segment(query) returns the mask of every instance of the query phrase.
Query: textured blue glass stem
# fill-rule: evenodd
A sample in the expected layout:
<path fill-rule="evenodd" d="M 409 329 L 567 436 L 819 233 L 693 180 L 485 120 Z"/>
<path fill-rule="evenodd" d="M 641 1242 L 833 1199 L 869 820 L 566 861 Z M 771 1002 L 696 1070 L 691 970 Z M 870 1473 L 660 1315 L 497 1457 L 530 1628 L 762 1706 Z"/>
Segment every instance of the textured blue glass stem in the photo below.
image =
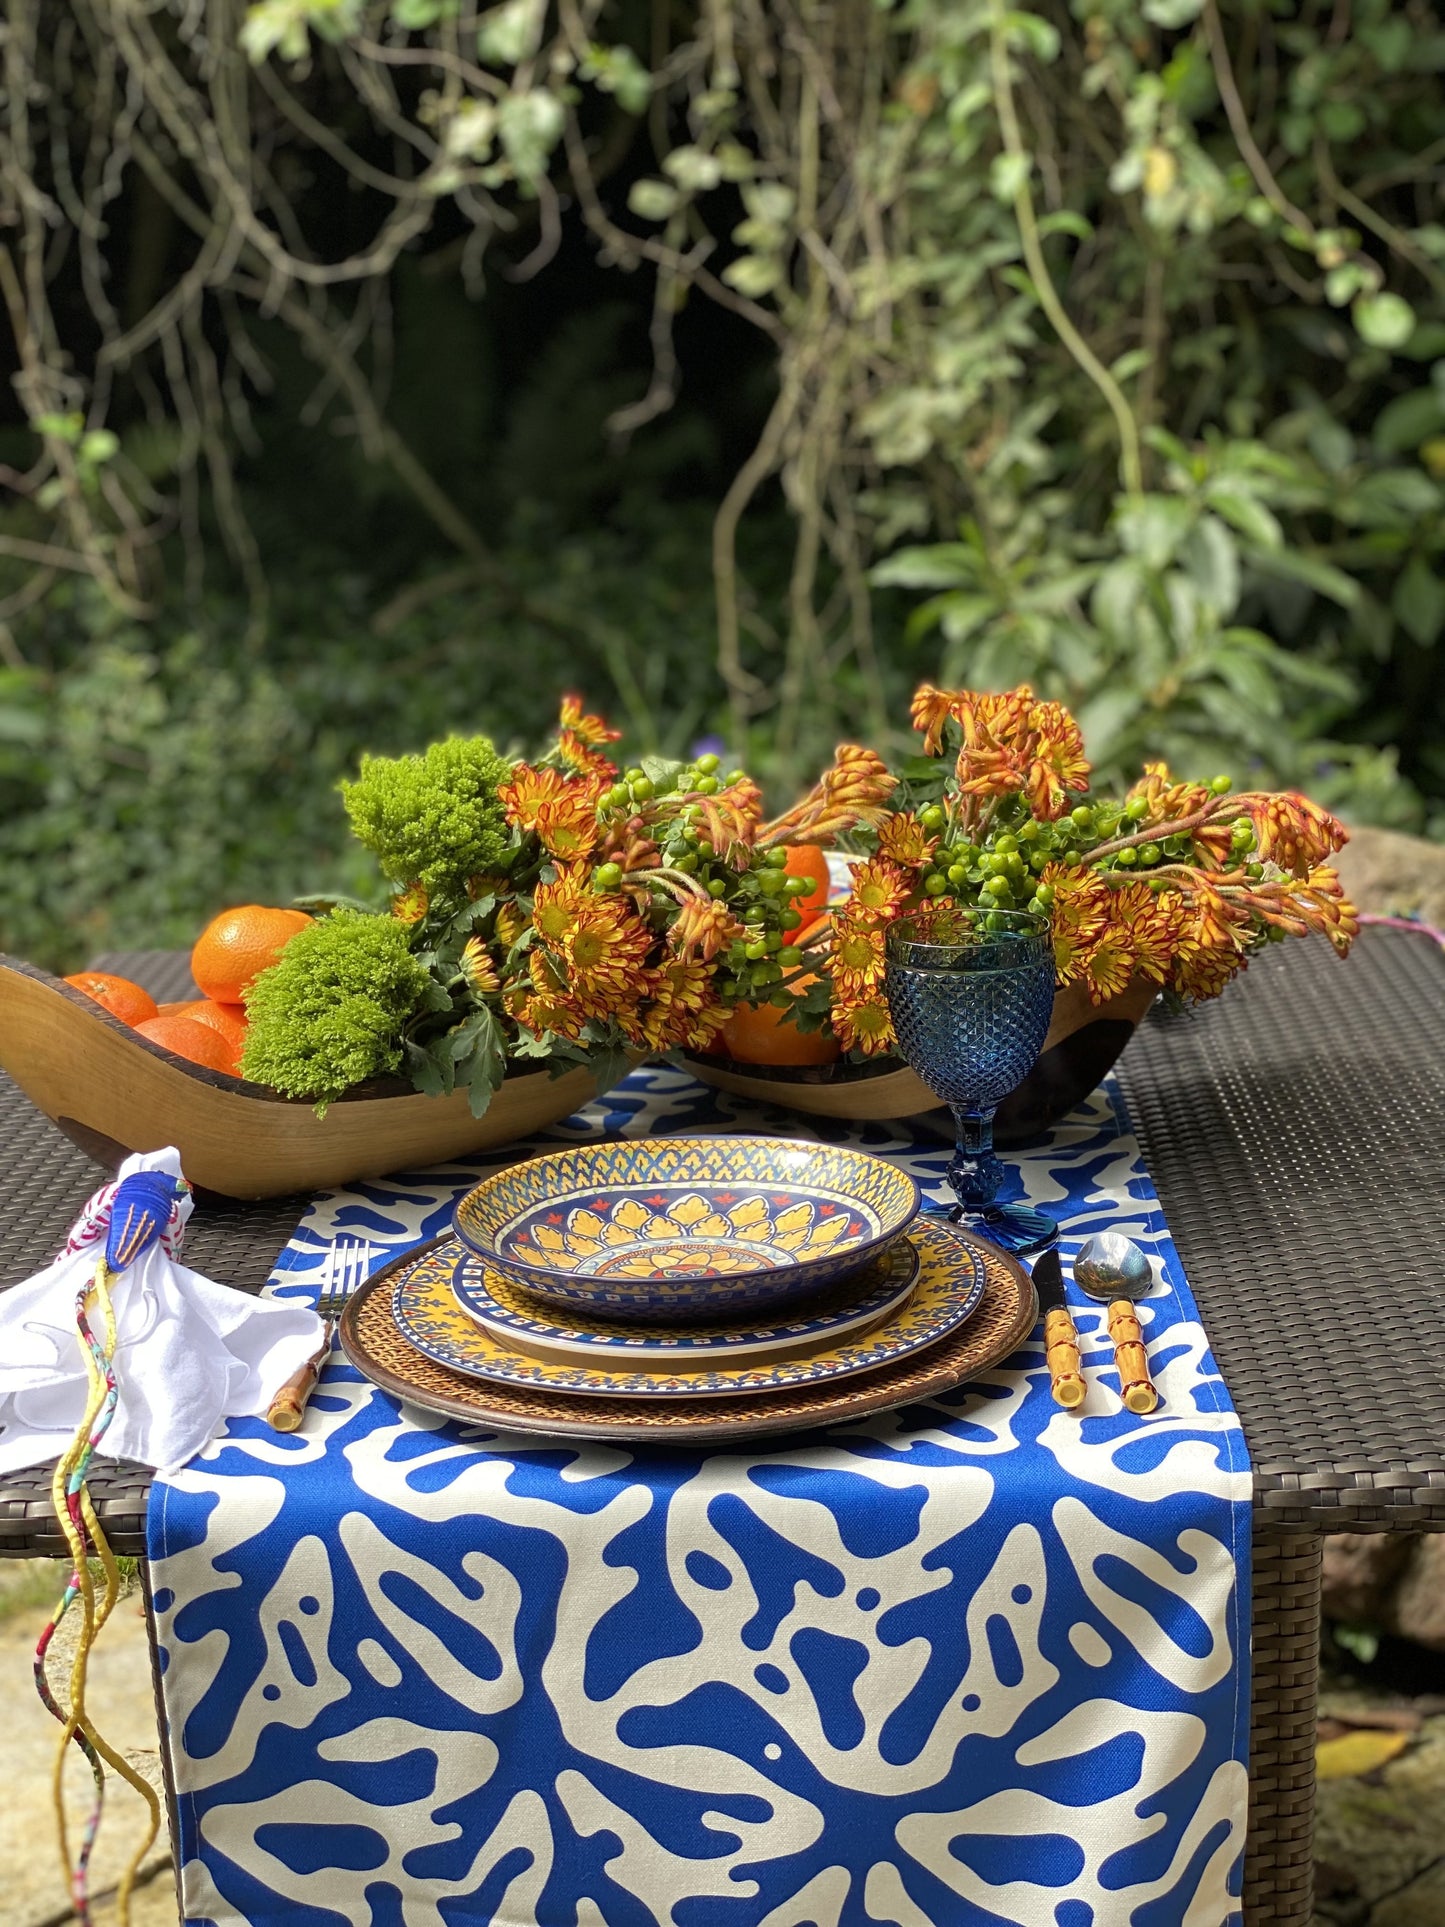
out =
<path fill-rule="evenodd" d="M 985 1211 L 996 1199 L 1003 1181 L 1003 1166 L 993 1152 L 993 1110 L 980 1111 L 951 1106 L 956 1128 L 956 1148 L 948 1170 L 949 1182 L 964 1210 L 975 1213 Z"/>

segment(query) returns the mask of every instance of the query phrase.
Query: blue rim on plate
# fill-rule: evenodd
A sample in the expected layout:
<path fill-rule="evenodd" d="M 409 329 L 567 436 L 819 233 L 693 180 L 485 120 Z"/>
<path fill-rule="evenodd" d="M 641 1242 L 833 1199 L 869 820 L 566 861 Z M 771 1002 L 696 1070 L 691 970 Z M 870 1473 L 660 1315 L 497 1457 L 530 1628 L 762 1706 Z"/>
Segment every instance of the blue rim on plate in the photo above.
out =
<path fill-rule="evenodd" d="M 921 1218 L 910 1236 L 919 1256 L 919 1278 L 907 1301 L 871 1331 L 772 1362 L 664 1373 L 599 1362 L 576 1364 L 529 1355 L 481 1328 L 460 1305 L 451 1286 L 457 1257 L 455 1242 L 447 1239 L 398 1273 L 392 1292 L 392 1314 L 400 1333 L 417 1351 L 452 1370 L 468 1376 L 586 1396 L 655 1399 L 740 1395 L 810 1385 L 883 1367 L 947 1338 L 977 1309 L 986 1288 L 987 1269 L 976 1247 L 945 1219 Z"/>
<path fill-rule="evenodd" d="M 719 1136 L 623 1140 L 558 1150 L 493 1173 L 466 1194 L 454 1211 L 455 1234 L 478 1256 L 538 1298 L 602 1313 L 658 1321 L 730 1317 L 796 1300 L 864 1266 L 910 1226 L 921 1205 L 917 1186 L 905 1172 L 881 1157 L 847 1147 L 784 1138 Z"/>
<path fill-rule="evenodd" d="M 899 1307 L 913 1289 L 920 1269 L 917 1251 L 906 1233 L 863 1271 L 832 1286 L 777 1319 L 762 1322 L 747 1318 L 701 1325 L 663 1326 L 542 1304 L 459 1244 L 452 1286 L 461 1307 L 504 1345 L 650 1369 L 689 1369 L 809 1348 L 876 1325 Z"/>

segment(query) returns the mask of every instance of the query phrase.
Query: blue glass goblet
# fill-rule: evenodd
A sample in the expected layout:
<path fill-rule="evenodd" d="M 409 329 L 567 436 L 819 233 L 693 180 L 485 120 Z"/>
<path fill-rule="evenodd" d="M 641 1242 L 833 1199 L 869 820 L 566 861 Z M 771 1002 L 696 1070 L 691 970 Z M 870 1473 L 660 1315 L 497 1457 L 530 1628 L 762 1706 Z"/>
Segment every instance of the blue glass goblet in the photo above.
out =
<path fill-rule="evenodd" d="M 992 1147 L 993 1113 L 1000 1102 L 1023 1081 L 1038 1058 L 1050 1024 L 1054 989 L 1054 966 L 1048 919 L 1029 912 L 971 909 L 950 904 L 892 923 L 886 935 L 885 990 L 901 1054 L 932 1092 L 952 1110 L 958 1139 L 948 1175 L 960 1207 L 955 1214 L 1010 1251 L 1040 1250 L 1057 1236 L 1057 1224 L 1039 1211 L 997 1202 L 1004 1170 Z"/>

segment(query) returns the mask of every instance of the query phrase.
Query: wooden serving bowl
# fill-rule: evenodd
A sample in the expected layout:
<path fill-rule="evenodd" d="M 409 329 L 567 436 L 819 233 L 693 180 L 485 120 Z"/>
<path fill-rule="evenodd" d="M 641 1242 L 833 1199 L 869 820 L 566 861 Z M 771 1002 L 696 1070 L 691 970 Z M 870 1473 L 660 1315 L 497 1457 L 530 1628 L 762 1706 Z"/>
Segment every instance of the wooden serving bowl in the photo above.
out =
<path fill-rule="evenodd" d="M 1101 1005 L 1092 1004 L 1083 985 L 1072 984 L 1055 992 L 1052 1020 L 1040 1058 L 1024 1083 L 1001 1104 L 995 1120 L 995 1142 L 1004 1147 L 1039 1136 L 1097 1086 L 1120 1054 L 1158 993 L 1157 986 L 1141 979 Z M 792 1067 L 752 1065 L 716 1055 L 686 1053 L 687 1066 L 701 1081 L 735 1094 L 809 1114 L 860 1122 L 897 1120 L 937 1111 L 938 1101 L 912 1069 L 891 1056 L 855 1065 L 842 1060 L 823 1066 Z"/>
<path fill-rule="evenodd" d="M 0 1063 L 34 1104 L 86 1153 L 113 1170 L 128 1153 L 177 1146 L 187 1178 L 199 1188 L 234 1198 L 252 1199 L 337 1186 L 358 1178 L 429 1165 L 509 1143 L 563 1119 L 596 1094 L 595 1078 L 581 1067 L 554 1078 L 545 1067 L 509 1074 L 481 1119 L 471 1117 L 465 1090 L 443 1098 L 422 1095 L 397 1078 L 347 1092 L 318 1119 L 310 1102 L 285 1098 L 267 1087 L 193 1063 L 142 1037 L 83 993 L 38 968 L 0 954 Z"/>

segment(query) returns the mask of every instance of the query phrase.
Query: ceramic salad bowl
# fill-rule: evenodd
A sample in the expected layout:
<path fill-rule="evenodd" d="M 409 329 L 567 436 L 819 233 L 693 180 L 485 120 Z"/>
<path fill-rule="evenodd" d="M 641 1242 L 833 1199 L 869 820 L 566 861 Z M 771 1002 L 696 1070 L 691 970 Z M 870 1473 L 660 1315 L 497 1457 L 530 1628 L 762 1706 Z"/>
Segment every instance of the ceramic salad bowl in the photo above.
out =
<path fill-rule="evenodd" d="M 660 1322 L 719 1316 L 791 1303 L 868 1264 L 905 1230 L 920 1208 L 919 1192 L 911 1177 L 879 1157 L 850 1148 L 777 1138 L 717 1137 L 641 1139 L 568 1148 L 503 1169 L 479 1183 L 455 1208 L 456 1233 L 471 1250 L 537 1299 Z"/>

